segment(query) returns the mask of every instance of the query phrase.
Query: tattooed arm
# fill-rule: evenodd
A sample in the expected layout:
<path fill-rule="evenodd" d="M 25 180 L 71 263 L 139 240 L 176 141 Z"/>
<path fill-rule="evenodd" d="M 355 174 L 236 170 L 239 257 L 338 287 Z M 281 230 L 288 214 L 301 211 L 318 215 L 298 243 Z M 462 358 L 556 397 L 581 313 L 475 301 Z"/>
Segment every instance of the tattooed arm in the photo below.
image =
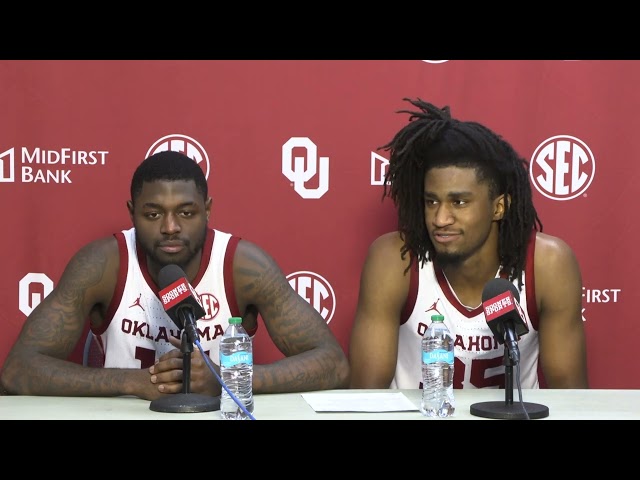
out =
<path fill-rule="evenodd" d="M 106 396 L 133 395 L 149 399 L 162 396 L 150 381 L 149 373 L 145 370 L 89 368 L 67 360 L 77 343 L 89 318 L 100 321 L 110 301 L 116 281 L 119 257 L 115 237 L 109 237 L 89 244 L 78 251 L 67 265 L 57 286 L 33 311 L 26 320 L 17 340 L 6 358 L 0 378 L 0 384 L 9 394 L 34 395 L 80 396 Z"/>
<path fill-rule="evenodd" d="M 295 292 L 274 260 L 260 248 L 245 240 L 241 240 L 235 253 L 233 270 L 236 295 L 241 312 L 259 313 L 273 342 L 286 357 L 271 364 L 254 366 L 253 386 L 255 393 L 278 393 L 343 388 L 348 386 L 349 366 L 345 353 L 323 318 L 308 302 Z"/>

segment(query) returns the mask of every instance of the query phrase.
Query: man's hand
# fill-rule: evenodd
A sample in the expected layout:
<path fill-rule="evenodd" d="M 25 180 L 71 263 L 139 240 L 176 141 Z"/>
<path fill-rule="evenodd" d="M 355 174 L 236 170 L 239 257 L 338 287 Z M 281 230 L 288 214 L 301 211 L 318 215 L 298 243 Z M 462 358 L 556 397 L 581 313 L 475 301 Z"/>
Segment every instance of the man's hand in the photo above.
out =
<path fill-rule="evenodd" d="M 156 385 L 159 392 L 168 394 L 183 393 L 183 355 L 181 351 L 181 341 L 169 335 L 169 340 L 176 349 L 172 350 L 160 357 L 156 364 L 149 369 L 151 383 Z M 214 396 L 220 395 L 221 387 L 197 347 L 196 345 L 191 355 L 190 386 L 190 392 Z"/>

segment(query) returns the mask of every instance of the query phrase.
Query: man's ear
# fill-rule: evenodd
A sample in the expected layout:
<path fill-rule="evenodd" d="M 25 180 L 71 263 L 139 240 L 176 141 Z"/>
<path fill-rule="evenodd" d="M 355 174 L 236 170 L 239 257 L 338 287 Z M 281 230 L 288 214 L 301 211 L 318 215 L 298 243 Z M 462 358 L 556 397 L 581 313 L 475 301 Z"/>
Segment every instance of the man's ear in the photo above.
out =
<path fill-rule="evenodd" d="M 129 199 L 126 203 L 130 218 L 133 220 L 133 215 L 134 211 L 133 202 L 130 200 Z"/>
<path fill-rule="evenodd" d="M 208 222 L 209 220 L 211 211 L 212 203 L 212 197 L 208 197 L 206 201 L 205 202 L 205 208 L 207 219 Z"/>
<path fill-rule="evenodd" d="M 494 220 L 502 220 L 510 206 L 511 200 L 511 196 L 507 194 L 503 194 L 499 196 L 494 200 Z"/>

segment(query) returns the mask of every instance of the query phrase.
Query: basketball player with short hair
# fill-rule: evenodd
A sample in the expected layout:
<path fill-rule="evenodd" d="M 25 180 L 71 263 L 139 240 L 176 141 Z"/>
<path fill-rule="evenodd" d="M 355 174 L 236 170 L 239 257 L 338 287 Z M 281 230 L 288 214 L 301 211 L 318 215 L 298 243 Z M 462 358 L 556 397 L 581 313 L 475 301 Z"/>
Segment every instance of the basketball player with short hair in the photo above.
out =
<path fill-rule="evenodd" d="M 176 151 L 164 151 L 148 157 L 135 170 L 131 183 L 131 199 L 126 203 L 134 227 L 85 245 L 72 257 L 54 290 L 38 305 L 27 319 L 5 362 L 0 379 L 2 387 L 10 394 L 71 396 L 110 396 L 131 395 L 150 400 L 182 392 L 183 356 L 180 349 L 179 330 L 166 313 L 158 296 L 158 275 L 163 266 L 174 264 L 180 267 L 199 296 L 210 305 L 209 313 L 197 321 L 200 345 L 218 367 L 218 344 L 230 316 L 241 316 L 248 332 L 256 334 L 258 314 L 262 317 L 268 333 L 285 358 L 267 365 L 254 365 L 253 384 L 254 393 L 276 393 L 341 388 L 348 384 L 349 366 L 345 353 L 321 315 L 291 287 L 278 265 L 263 249 L 248 241 L 208 226 L 212 203 L 203 171 L 190 157 Z M 87 321 L 104 351 L 104 368 L 90 368 L 67 360 L 82 335 Z M 221 387 L 196 347 L 191 355 L 190 392 L 214 396 L 220 395 Z"/>
<path fill-rule="evenodd" d="M 409 114 L 409 121 L 383 148 L 391 153 L 383 195 L 393 199 L 398 215 L 398 231 L 384 234 L 371 243 L 361 275 L 358 304 L 350 340 L 351 388 L 422 388 L 420 342 L 433 314 L 442 314 L 455 339 L 454 388 L 505 387 L 504 346 L 496 340 L 484 317 L 482 295 L 485 285 L 498 276 L 515 283 L 530 331 L 519 338 L 520 362 L 519 367 L 521 388 L 588 388 L 585 335 L 581 313 L 582 301 L 582 282 L 580 268 L 572 250 L 562 239 L 542 233 L 542 225 L 533 204 L 527 162 L 501 137 L 480 123 L 452 118 L 449 107 L 440 108 L 421 100 L 407 99 L 416 109 L 397 112 Z"/>

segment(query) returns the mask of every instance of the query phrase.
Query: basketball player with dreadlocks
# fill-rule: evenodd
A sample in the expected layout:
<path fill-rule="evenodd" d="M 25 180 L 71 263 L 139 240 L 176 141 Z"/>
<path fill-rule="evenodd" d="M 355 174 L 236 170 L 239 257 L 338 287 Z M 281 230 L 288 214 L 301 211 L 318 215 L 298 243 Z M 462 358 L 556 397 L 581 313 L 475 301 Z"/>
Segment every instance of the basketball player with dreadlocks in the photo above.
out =
<path fill-rule="evenodd" d="M 409 115 L 409 121 L 383 149 L 391 153 L 383 196 L 393 199 L 398 215 L 398 230 L 378 237 L 370 246 L 361 275 L 357 310 L 350 341 L 351 388 L 421 388 L 420 342 L 433 314 L 442 314 L 455 338 L 454 388 L 505 388 L 504 345 L 497 342 L 484 317 L 482 294 L 485 284 L 497 277 L 507 278 L 518 289 L 529 332 L 520 337 L 520 387 L 525 388 L 588 388 L 585 335 L 581 314 L 582 279 L 579 265 L 573 251 L 563 240 L 542 232 L 542 224 L 534 207 L 528 176 L 528 163 L 501 137 L 480 123 L 452 118 L 449 106 L 439 108 L 420 99 L 406 99 L 415 109 L 398 111 Z"/>

